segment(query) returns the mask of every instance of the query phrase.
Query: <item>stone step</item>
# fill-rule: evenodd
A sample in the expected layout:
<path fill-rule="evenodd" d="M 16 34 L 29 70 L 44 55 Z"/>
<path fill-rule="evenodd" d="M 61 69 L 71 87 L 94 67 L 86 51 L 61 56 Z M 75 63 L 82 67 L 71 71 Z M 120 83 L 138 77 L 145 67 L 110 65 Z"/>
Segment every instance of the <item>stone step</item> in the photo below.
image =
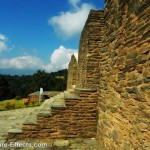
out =
<path fill-rule="evenodd" d="M 50 101 L 50 99 L 45 100 L 43 104 L 38 108 L 36 109 L 27 116 L 26 117 L 25 122 L 24 120 L 23 125 L 32 125 L 37 124 L 37 116 L 41 116 L 39 115 L 44 116 L 49 116 L 50 114 L 51 107 L 50 106 L 53 100 L 52 101 L 52 97 Z M 16 128 L 18 129 L 13 128 L 8 131 L 8 133 L 12 133 L 17 134 L 19 130 L 21 134 L 22 129 L 21 129 L 22 127 L 19 128 Z"/>
<path fill-rule="evenodd" d="M 64 93 L 60 93 L 62 94 L 59 94 L 54 97 L 53 96 L 54 100 L 52 104 L 51 103 L 51 108 L 65 108 L 66 107 L 64 97 Z"/>
<path fill-rule="evenodd" d="M 11 129 L 7 132 L 9 133 L 14 134 L 21 134 L 22 133 L 22 129 Z"/>
<path fill-rule="evenodd" d="M 39 111 L 39 108 L 35 109 L 34 111 L 27 115 L 25 121 L 21 124 L 26 125 L 32 125 L 37 123 L 37 115 Z M 19 127 L 10 129 L 9 131 L 8 129 L 8 133 L 15 134 L 21 133 L 20 134 L 22 133 L 22 126 Z"/>
<path fill-rule="evenodd" d="M 39 111 L 37 115 L 37 116 L 42 117 L 40 116 L 47 117 L 51 116 L 51 106 L 54 100 L 53 96 L 52 98 L 48 99 L 46 99 L 39 109 Z"/>
<path fill-rule="evenodd" d="M 51 110 L 51 106 L 54 101 L 54 98 L 53 97 L 49 99 L 46 99 L 39 109 L 40 111 Z"/>
<path fill-rule="evenodd" d="M 37 117 L 41 116 L 44 117 L 50 117 L 51 115 L 51 111 L 52 107 L 54 109 L 61 109 L 67 107 L 65 106 L 64 93 L 61 93 L 49 99 L 45 100 L 43 104 L 38 108 L 36 109 L 27 116 L 26 117 L 25 122 L 24 120 L 23 125 L 36 125 L 37 123 Z M 10 133 L 13 134 L 17 134 L 22 133 L 22 129 L 21 129 L 22 127 L 18 128 L 13 128 L 8 131 L 9 135 Z"/>
<path fill-rule="evenodd" d="M 32 124 L 32 125 L 37 123 L 37 114 L 34 116 L 29 117 L 22 123 L 25 125 L 27 125 Z"/>
<path fill-rule="evenodd" d="M 45 101 L 41 107 L 40 106 L 40 110 L 37 116 L 42 117 L 40 116 L 46 117 L 50 117 L 51 115 L 51 109 L 53 108 L 54 109 L 63 108 L 67 107 L 65 105 L 64 97 L 64 93 L 59 93 L 61 94 L 58 94 L 55 96 L 49 99 L 45 100 Z"/>
<path fill-rule="evenodd" d="M 75 94 L 73 93 L 75 92 L 65 91 L 64 94 L 64 99 L 75 100 L 81 99 Z"/>
<path fill-rule="evenodd" d="M 72 92 L 74 92 L 74 88 L 70 89 L 67 89 L 67 91 Z"/>
<path fill-rule="evenodd" d="M 29 124 L 27 125 L 32 124 L 36 124 L 37 122 L 37 115 L 39 112 L 40 111 L 38 107 L 37 109 L 36 109 L 28 115 L 23 123 L 24 125 L 27 124 L 25 125 Z"/>

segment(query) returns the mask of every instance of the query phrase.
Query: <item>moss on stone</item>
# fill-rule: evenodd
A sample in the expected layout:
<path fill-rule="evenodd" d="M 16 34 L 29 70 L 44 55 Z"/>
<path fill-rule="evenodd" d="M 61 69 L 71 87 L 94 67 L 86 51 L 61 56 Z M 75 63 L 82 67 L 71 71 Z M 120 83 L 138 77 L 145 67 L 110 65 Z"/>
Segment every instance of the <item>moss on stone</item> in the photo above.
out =
<path fill-rule="evenodd" d="M 141 91 L 145 91 L 150 90 L 150 86 L 148 84 L 147 86 L 143 86 L 141 87 Z"/>
<path fill-rule="evenodd" d="M 134 50 L 128 54 L 127 57 L 128 59 L 132 59 L 136 58 L 138 54 L 137 51 Z"/>
<path fill-rule="evenodd" d="M 131 94 L 132 93 L 133 93 L 137 94 L 138 92 L 137 88 L 135 87 L 131 88 L 127 88 L 126 91 Z"/>
<path fill-rule="evenodd" d="M 144 77 L 143 81 L 145 82 L 143 83 L 149 83 L 150 81 L 150 77 Z"/>
<path fill-rule="evenodd" d="M 137 81 L 133 82 L 128 82 L 127 85 L 130 86 L 137 86 L 141 84 L 143 82 L 141 81 Z"/>

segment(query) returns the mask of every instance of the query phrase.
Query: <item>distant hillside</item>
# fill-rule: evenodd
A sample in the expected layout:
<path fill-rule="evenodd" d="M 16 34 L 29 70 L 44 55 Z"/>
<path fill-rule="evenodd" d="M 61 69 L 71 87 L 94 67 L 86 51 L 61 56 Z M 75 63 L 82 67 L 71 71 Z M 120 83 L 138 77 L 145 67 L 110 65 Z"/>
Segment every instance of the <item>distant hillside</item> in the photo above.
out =
<path fill-rule="evenodd" d="M 29 69 L 22 69 L 24 70 L 20 69 L 0 69 L 0 74 L 9 75 L 31 75 L 37 72 L 37 70 Z"/>

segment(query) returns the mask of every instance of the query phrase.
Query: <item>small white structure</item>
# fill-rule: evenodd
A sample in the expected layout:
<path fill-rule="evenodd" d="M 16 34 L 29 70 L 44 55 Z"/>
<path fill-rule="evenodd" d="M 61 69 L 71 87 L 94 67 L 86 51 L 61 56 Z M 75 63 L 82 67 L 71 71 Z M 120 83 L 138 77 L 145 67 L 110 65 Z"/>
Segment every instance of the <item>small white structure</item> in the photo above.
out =
<path fill-rule="evenodd" d="M 42 98 L 43 90 L 43 88 L 40 88 L 39 101 L 40 102 Z"/>

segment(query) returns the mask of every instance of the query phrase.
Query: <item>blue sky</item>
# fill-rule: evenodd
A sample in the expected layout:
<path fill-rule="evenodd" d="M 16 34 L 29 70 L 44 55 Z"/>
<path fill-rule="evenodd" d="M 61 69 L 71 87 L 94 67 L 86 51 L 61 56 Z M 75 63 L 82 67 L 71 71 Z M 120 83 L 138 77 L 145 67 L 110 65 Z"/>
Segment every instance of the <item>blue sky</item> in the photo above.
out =
<path fill-rule="evenodd" d="M 87 18 L 90 9 L 104 9 L 104 0 L 0 0 L 0 69 L 9 69 L 11 70 L 10 74 L 14 74 L 11 69 L 22 70 L 35 70 L 40 69 L 45 70 L 48 72 L 56 71 L 62 69 L 67 68 L 70 57 L 73 52 L 77 57 L 80 36 L 83 26 Z"/>

